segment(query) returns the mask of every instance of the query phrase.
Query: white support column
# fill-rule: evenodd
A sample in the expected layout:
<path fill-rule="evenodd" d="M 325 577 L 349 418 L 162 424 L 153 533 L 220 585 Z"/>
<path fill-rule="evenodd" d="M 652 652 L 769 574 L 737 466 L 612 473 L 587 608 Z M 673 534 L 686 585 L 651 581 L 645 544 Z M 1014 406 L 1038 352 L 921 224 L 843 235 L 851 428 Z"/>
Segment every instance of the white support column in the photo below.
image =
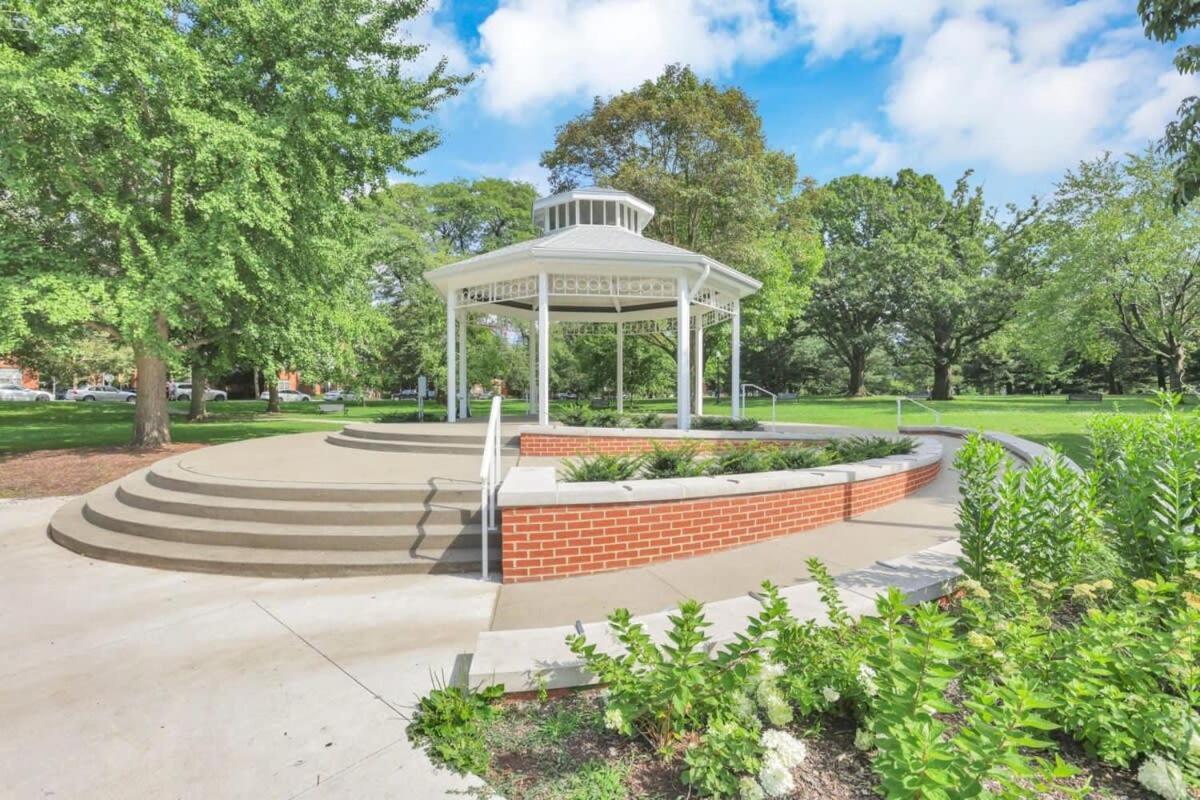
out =
<path fill-rule="evenodd" d="M 677 394 L 677 428 L 682 431 L 690 430 L 690 387 L 689 383 L 690 355 L 690 298 L 687 277 L 679 277 L 677 281 Z"/>
<path fill-rule="evenodd" d="M 695 385 L 693 402 L 696 415 L 703 415 L 704 381 L 703 327 L 698 317 L 696 321 L 694 348 L 695 371 L 694 380 Z"/>
<path fill-rule="evenodd" d="M 549 355 L 551 339 L 549 317 L 548 276 L 545 272 L 540 272 L 538 278 L 538 389 L 539 393 L 538 412 L 538 425 L 549 425 Z"/>
<path fill-rule="evenodd" d="M 616 386 L 616 407 L 618 413 L 623 413 L 624 407 L 624 387 L 623 376 L 624 368 L 623 364 L 624 336 L 624 327 L 623 322 L 618 321 L 617 326 Z"/>
<path fill-rule="evenodd" d="M 459 419 L 465 419 L 469 417 L 469 397 L 470 389 L 467 376 L 467 345 L 469 318 L 467 312 L 460 312 L 459 329 L 458 379 L 460 396 L 459 401 Z"/>
<path fill-rule="evenodd" d="M 450 422 L 455 422 L 457 418 L 456 358 L 457 338 L 457 290 L 451 290 L 447 292 L 446 303 L 446 341 L 447 345 L 446 356 L 446 419 Z"/>
<path fill-rule="evenodd" d="M 531 417 L 536 414 L 537 404 L 537 344 L 536 321 L 530 319 L 527 345 L 528 351 L 528 370 L 529 368 L 527 393 L 528 399 L 528 413 Z"/>
<path fill-rule="evenodd" d="M 732 319 L 731 350 L 731 381 L 732 419 L 741 419 L 740 368 L 740 300 L 735 300 Z"/>

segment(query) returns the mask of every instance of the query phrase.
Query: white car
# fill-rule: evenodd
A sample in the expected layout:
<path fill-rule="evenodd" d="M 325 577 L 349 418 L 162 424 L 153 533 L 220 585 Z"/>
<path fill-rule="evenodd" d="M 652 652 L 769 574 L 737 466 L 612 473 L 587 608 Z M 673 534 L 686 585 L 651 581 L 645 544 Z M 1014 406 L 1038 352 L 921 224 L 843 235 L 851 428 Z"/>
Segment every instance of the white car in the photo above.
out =
<path fill-rule="evenodd" d="M 323 400 L 337 402 L 356 402 L 360 399 L 356 392 L 344 390 L 330 390 L 323 395 Z"/>
<path fill-rule="evenodd" d="M 17 384 L 0 384 L 0 401 L 49 401 L 53 399 L 52 395 L 48 392 L 39 390 L 31 390 Z"/>
<path fill-rule="evenodd" d="M 177 400 L 186 401 L 190 400 L 192 395 L 192 385 L 189 383 L 182 383 L 176 385 L 173 399 Z M 224 401 L 228 399 L 228 394 L 224 391 L 211 388 L 205 388 L 205 401 Z"/>
<path fill-rule="evenodd" d="M 278 392 L 280 402 L 307 402 L 312 399 L 310 395 L 291 389 L 280 389 Z M 260 400 L 269 401 L 270 397 L 269 390 L 264 390 L 259 397 Z"/>
<path fill-rule="evenodd" d="M 65 399 L 74 401 L 105 402 L 136 402 L 136 392 L 116 388 L 108 385 L 100 386 L 90 385 L 71 389 L 66 392 Z"/>

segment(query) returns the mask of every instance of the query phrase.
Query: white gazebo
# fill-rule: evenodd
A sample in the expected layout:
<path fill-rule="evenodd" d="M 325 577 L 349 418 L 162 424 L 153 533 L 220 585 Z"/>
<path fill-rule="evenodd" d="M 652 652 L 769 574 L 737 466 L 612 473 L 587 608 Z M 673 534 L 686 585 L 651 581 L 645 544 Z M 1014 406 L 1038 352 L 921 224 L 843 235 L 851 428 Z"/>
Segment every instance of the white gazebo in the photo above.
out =
<path fill-rule="evenodd" d="M 692 413 L 703 413 L 703 330 L 728 320 L 732 323 L 731 392 L 733 417 L 740 416 L 740 300 L 762 288 L 759 282 L 706 256 L 641 236 L 654 214 L 654 207 L 626 192 L 601 188 L 569 190 L 534 202 L 533 219 L 542 236 L 432 270 L 424 275 L 446 299 L 448 421 L 467 416 L 466 327 L 471 315 L 497 315 L 530 322 L 530 410 L 543 425 L 549 423 L 549 332 L 553 323 L 569 334 L 613 333 L 617 352 L 616 401 L 618 410 L 623 410 L 623 337 L 665 332 L 676 340 L 678 428 L 688 430 Z M 692 363 L 696 402 L 692 407 Z"/>

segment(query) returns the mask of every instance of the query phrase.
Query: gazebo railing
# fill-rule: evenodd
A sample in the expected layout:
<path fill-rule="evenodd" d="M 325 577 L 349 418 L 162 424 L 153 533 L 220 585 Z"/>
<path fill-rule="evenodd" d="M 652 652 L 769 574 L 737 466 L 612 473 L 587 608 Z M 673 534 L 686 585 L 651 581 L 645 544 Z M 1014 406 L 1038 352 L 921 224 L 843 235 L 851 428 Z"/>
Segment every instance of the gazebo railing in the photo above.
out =
<path fill-rule="evenodd" d="M 750 388 L 771 396 L 772 421 L 771 426 L 772 433 L 776 430 L 776 407 L 778 398 L 776 394 L 758 385 L 750 383 L 741 383 L 741 403 L 743 410 L 746 408 L 746 389 Z"/>
<path fill-rule="evenodd" d="M 486 580 L 489 576 L 489 533 L 496 529 L 497 517 L 496 498 L 501 472 L 501 441 L 502 397 L 497 395 L 492 398 L 479 476 L 481 487 L 480 527 L 481 533 L 481 575 Z"/>

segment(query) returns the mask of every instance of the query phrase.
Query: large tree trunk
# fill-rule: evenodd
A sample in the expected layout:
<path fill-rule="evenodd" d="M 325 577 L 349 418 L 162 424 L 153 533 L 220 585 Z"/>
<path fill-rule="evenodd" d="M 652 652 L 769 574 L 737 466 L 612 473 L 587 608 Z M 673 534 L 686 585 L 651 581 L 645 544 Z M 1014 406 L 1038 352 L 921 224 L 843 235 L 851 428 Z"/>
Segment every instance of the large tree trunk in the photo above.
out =
<path fill-rule="evenodd" d="M 268 381 L 268 390 L 269 396 L 267 409 L 267 413 L 278 413 L 280 410 L 280 404 L 278 386 L 278 378 L 274 381 Z M 266 378 L 266 374 L 264 371 L 264 378 Z"/>
<path fill-rule="evenodd" d="M 1163 357 L 1157 354 L 1154 359 L 1157 384 L 1159 391 L 1167 391 L 1167 386 L 1166 370 Z"/>
<path fill-rule="evenodd" d="M 191 382 L 192 386 L 188 419 L 192 421 L 202 420 L 207 417 L 206 404 L 206 393 L 207 387 L 206 368 L 200 364 L 193 364 L 191 371 Z"/>
<path fill-rule="evenodd" d="M 161 355 L 161 348 L 165 347 L 168 334 L 166 318 L 159 314 L 155 321 L 157 341 L 140 342 L 135 344 L 134 349 L 138 386 L 133 429 L 132 446 L 136 448 L 158 448 L 171 442 L 166 394 L 167 366 Z"/>
<path fill-rule="evenodd" d="M 1180 393 L 1184 391 L 1184 376 L 1186 365 L 1186 353 L 1183 347 L 1179 345 L 1174 345 L 1172 349 L 1173 353 L 1168 365 L 1171 392 Z"/>
<path fill-rule="evenodd" d="M 865 376 L 867 361 L 867 353 L 856 348 L 851 353 L 848 363 L 849 373 L 847 395 L 851 397 L 861 397 L 866 395 Z"/>
<path fill-rule="evenodd" d="M 260 371 L 257 367 L 252 370 L 253 374 L 253 394 L 255 399 L 258 399 L 261 393 Z"/>

